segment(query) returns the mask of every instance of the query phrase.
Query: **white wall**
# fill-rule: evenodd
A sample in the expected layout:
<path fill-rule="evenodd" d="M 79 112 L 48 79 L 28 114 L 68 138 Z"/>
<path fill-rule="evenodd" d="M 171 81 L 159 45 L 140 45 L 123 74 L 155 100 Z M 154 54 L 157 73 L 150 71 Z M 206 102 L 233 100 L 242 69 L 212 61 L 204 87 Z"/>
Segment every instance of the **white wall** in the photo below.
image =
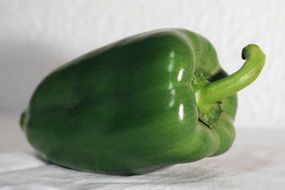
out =
<path fill-rule="evenodd" d="M 246 89 L 239 93 L 239 108 L 236 122 L 236 126 L 249 127 L 285 127 L 283 119 L 285 103 L 285 42 L 285 3 L 281 0 L 218 0 L 214 1 L 210 0 L 147 0 L 80 0 L 76 1 L 68 0 L 55 1 L 51 0 L 28 0 L 24 1 L 8 0 L 0 0 L 0 110 L 7 111 L 19 112 L 25 108 L 34 89 L 41 79 L 52 70 L 58 66 L 86 52 L 124 37 L 141 32 L 166 27 L 180 27 L 195 31 L 207 37 L 215 45 L 222 66 L 230 73 L 234 72 L 242 65 L 241 50 L 247 43 L 258 43 L 267 55 L 266 65 L 262 74 L 256 82 Z"/>

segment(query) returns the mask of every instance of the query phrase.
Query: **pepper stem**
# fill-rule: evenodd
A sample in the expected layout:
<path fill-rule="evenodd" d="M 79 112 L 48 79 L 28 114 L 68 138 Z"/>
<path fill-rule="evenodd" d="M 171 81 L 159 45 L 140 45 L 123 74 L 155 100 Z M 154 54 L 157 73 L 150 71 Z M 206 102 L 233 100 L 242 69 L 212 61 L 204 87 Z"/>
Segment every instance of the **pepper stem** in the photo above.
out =
<path fill-rule="evenodd" d="M 236 72 L 226 77 L 208 84 L 202 87 L 196 91 L 195 95 L 197 103 L 201 106 L 205 105 L 206 106 L 210 104 L 220 100 L 224 98 L 235 94 L 239 91 L 247 86 L 255 80 L 261 72 L 265 62 L 265 56 L 261 49 L 257 45 L 253 44 L 248 44 L 242 51 L 242 58 L 246 60 L 243 66 Z"/>

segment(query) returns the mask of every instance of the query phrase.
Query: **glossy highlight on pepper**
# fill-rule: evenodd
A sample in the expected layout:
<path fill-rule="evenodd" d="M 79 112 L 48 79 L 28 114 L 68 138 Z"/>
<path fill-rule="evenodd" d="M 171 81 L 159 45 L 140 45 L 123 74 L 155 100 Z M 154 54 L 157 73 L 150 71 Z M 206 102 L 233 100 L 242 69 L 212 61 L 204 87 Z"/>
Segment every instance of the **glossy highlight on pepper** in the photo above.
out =
<path fill-rule="evenodd" d="M 32 96 L 28 108 L 21 114 L 20 125 L 30 143 L 41 157 L 55 164 L 74 169 L 79 170 L 109 174 L 124 175 L 142 174 L 174 164 L 192 162 L 206 157 L 219 155 L 227 151 L 231 146 L 235 137 L 233 122 L 236 114 L 237 104 L 237 98 L 236 93 L 254 81 L 262 70 L 266 57 L 257 45 L 251 44 L 245 47 L 241 53 L 246 63 L 236 72 L 229 75 L 220 67 L 214 47 L 207 39 L 196 33 L 183 29 L 163 29 L 139 34 L 119 41 L 88 53 L 56 69 L 41 81 Z"/>

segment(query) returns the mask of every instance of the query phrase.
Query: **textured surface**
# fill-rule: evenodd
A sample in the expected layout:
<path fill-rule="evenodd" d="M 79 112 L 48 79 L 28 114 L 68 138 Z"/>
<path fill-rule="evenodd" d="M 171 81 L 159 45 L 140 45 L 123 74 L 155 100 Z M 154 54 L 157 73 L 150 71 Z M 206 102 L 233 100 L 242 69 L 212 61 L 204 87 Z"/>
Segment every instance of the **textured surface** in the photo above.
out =
<path fill-rule="evenodd" d="M 255 83 L 239 94 L 239 108 L 236 122 L 237 126 L 252 127 L 285 127 L 282 110 L 285 103 L 285 85 L 281 85 L 285 78 L 284 72 L 285 68 L 285 46 L 283 46 L 285 29 L 285 3 L 281 0 L 273 0 L 269 2 L 265 0 L 243 0 L 239 1 L 229 0 L 208 1 L 204 0 L 199 1 L 187 0 L 173 1 L 169 0 L 155 1 L 146 1 L 142 0 L 132 1 L 124 0 L 118 1 L 114 0 L 78 1 L 71 0 L 53 1 L 48 0 L 38 1 L 34 0 L 20 1 L 14 0 L 6 1 L 0 0 L 0 110 L 19 112 L 25 108 L 34 89 L 41 79 L 52 70 L 62 64 L 88 51 L 130 35 L 153 29 L 169 27 L 180 27 L 195 31 L 205 36 L 213 43 L 217 50 L 221 64 L 230 74 L 235 71 L 242 65 L 241 50 L 248 43 L 258 43 L 267 55 L 267 62 L 264 70 L 260 77 Z"/>
<path fill-rule="evenodd" d="M 17 119 L 16 115 L 0 114 L 0 125 L 6 127 L 6 129 L 0 128 L 0 189 L 27 189 L 36 190 L 41 189 L 46 190 L 69 189 L 132 189 L 197 189 L 201 190 L 208 189 L 285 189 L 285 167 L 284 162 L 285 158 L 284 147 L 285 149 L 284 129 L 276 129 L 272 130 L 264 129 L 237 129 L 237 139 L 230 151 L 218 157 L 207 158 L 197 162 L 172 166 L 168 168 L 145 175 L 128 177 L 109 176 L 83 172 L 79 172 L 63 168 L 48 164 L 37 158 L 34 152 L 24 139 L 24 135 L 21 133 L 17 123 Z"/>
<path fill-rule="evenodd" d="M 66 189 L 70 190 L 77 189 L 137 189 L 196 189 L 200 190 L 211 189 L 217 189 L 221 190 L 226 189 L 285 189 L 285 167 L 284 163 L 285 155 L 284 150 L 285 141 L 282 134 L 285 131 L 251 130 L 238 130 L 239 139 L 231 150 L 227 153 L 218 157 L 205 159 L 194 163 L 177 165 L 145 175 L 126 177 L 101 175 L 92 173 L 79 172 L 51 165 L 40 160 L 32 153 L 24 152 L 12 152 L 0 153 L 0 189 L 38 189 L 47 190 Z"/>

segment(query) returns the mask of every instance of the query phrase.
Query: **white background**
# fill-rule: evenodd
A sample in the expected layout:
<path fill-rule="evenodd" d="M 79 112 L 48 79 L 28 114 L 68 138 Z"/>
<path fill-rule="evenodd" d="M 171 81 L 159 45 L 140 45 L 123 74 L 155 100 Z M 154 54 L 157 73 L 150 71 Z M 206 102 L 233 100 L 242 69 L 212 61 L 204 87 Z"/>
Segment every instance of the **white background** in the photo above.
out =
<path fill-rule="evenodd" d="M 171 0 L 82 0 L 78 1 L 28 0 L 23 1 L 9 0 L 0 0 L 0 112 L 19 114 L 27 105 L 33 91 L 42 78 L 55 68 L 86 52 L 133 34 L 160 28 L 177 27 L 185 28 L 199 33 L 208 38 L 215 46 L 222 66 L 227 72 L 231 73 L 239 69 L 243 62 L 240 55 L 243 47 L 251 42 L 259 45 L 267 55 L 266 65 L 260 77 L 250 86 L 239 93 L 239 107 L 236 122 L 236 127 L 249 127 L 270 128 L 285 127 L 284 116 L 285 96 L 285 3 L 281 0 L 218 0 L 214 1 L 208 0 Z"/>

